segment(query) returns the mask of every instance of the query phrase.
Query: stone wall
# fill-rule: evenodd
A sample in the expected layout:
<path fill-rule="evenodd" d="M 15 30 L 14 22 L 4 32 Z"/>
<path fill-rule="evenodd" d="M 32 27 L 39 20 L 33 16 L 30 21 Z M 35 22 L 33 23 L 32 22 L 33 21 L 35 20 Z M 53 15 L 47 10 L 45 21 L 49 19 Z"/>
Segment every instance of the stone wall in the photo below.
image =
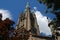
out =
<path fill-rule="evenodd" d="M 58 40 L 60 40 L 60 36 L 58 36 Z"/>
<path fill-rule="evenodd" d="M 31 35 L 28 40 L 50 40 L 52 39 L 48 37 L 44 37 L 38 36 L 40 37 L 34 36 Z"/>

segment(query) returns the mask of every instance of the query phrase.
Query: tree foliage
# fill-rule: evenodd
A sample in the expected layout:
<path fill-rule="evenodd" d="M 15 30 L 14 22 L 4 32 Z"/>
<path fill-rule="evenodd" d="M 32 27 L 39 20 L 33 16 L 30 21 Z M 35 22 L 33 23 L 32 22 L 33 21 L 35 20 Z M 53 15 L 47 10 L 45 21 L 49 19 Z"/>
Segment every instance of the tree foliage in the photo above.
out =
<path fill-rule="evenodd" d="M 47 8 L 45 11 L 46 13 L 51 12 L 55 15 L 56 15 L 56 19 L 55 17 L 50 24 L 54 24 L 53 25 L 54 30 L 56 30 L 55 34 L 52 35 L 52 38 L 56 39 L 55 38 L 57 39 L 58 38 L 56 37 L 60 35 L 58 31 L 59 30 L 60 30 L 59 26 L 60 28 L 60 0 L 38 0 L 39 2 L 40 3 L 45 4 Z M 49 11 L 49 9 L 50 9 L 50 10 Z M 54 37 L 53 38 L 53 36 L 54 36 Z"/>
<path fill-rule="evenodd" d="M 56 15 L 56 26 L 59 27 L 60 27 L 60 0 L 38 0 L 39 2 L 45 4 L 47 8 L 46 11 L 46 13 L 49 12 L 48 8 L 49 9 L 51 10 L 49 11 Z M 55 19 L 55 18 L 54 17 L 54 19 Z"/>
<path fill-rule="evenodd" d="M 6 18 L 6 19 L 1 21 L 0 24 L 0 40 L 9 40 L 11 33 L 14 32 L 15 28 L 14 30 L 14 27 L 12 27 L 14 23 L 13 21 L 8 18 Z"/>

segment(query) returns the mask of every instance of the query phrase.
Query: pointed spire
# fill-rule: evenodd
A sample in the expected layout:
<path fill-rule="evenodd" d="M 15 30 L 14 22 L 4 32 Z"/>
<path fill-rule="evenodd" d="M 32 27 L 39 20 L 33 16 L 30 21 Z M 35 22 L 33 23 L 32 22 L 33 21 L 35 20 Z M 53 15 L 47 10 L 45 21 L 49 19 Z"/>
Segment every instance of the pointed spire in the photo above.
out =
<path fill-rule="evenodd" d="M 30 9 L 29 2 L 27 2 L 25 12 L 29 9 Z"/>
<path fill-rule="evenodd" d="M 27 2 L 26 8 L 29 8 L 29 2 Z"/>

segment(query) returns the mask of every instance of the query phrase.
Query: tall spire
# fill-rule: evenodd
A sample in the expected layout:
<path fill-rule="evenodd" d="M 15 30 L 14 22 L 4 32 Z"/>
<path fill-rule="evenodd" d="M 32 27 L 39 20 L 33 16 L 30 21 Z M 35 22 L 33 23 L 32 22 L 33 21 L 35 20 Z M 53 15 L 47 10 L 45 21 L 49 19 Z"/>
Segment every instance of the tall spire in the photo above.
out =
<path fill-rule="evenodd" d="M 29 6 L 29 2 L 27 2 L 26 8 L 27 8 L 31 7 Z"/>
<path fill-rule="evenodd" d="M 27 2 L 25 12 L 30 9 L 29 2 Z"/>

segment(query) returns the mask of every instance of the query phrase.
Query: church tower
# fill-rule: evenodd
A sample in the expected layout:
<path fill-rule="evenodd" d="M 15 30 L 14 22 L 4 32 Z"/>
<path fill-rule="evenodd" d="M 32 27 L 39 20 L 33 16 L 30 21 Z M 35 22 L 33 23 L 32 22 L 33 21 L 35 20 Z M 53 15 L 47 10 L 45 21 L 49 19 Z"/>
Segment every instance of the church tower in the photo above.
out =
<path fill-rule="evenodd" d="M 25 38 L 25 36 L 24 35 L 27 35 L 27 37 L 29 36 L 29 40 L 33 40 L 31 38 L 34 35 L 40 35 L 39 27 L 37 23 L 37 20 L 35 15 L 34 12 L 32 12 L 30 11 L 30 7 L 28 1 L 24 12 L 20 14 L 19 18 L 18 18 L 18 23 L 16 27 L 16 32 L 18 37 L 20 38 L 21 37 L 21 40 L 23 39 L 25 40 L 25 39 L 27 39 L 27 38 Z M 20 37 L 19 36 L 20 36 Z M 24 38 L 25 38 L 25 39 Z M 34 39 L 34 38 L 33 39 Z M 18 39 L 19 40 L 19 39 Z"/>
<path fill-rule="evenodd" d="M 37 23 L 36 17 L 34 13 L 31 13 L 29 3 L 27 2 L 26 8 L 23 14 L 22 12 L 19 17 L 18 22 L 16 29 L 18 29 L 22 27 L 23 27 L 28 31 L 30 31 L 30 33 L 35 35 L 39 35 L 40 31 L 39 33 L 39 27 Z"/>
<path fill-rule="evenodd" d="M 20 14 L 18 19 L 18 23 L 16 27 L 16 32 L 15 30 L 16 36 L 15 34 L 16 39 L 14 38 L 16 40 L 47 40 L 48 38 L 48 40 L 52 38 L 47 37 L 43 36 L 45 37 L 40 36 L 39 26 L 38 26 L 36 17 L 34 12 L 32 12 L 31 13 L 30 8 L 28 1 L 24 12 Z"/>

